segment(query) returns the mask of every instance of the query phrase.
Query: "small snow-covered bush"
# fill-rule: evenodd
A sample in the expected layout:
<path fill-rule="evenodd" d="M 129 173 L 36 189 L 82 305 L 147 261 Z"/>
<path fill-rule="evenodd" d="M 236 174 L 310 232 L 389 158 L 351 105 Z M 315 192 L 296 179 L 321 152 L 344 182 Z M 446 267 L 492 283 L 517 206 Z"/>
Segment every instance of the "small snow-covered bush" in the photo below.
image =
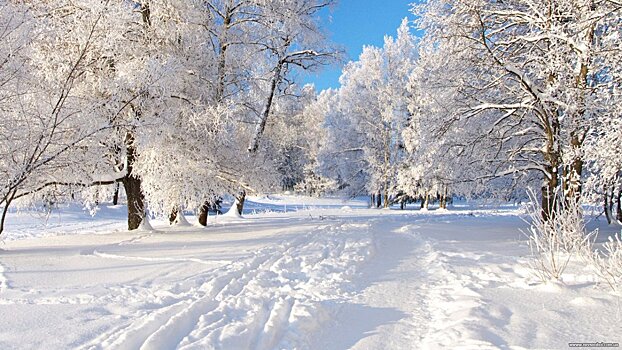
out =
<path fill-rule="evenodd" d="M 620 291 L 622 282 L 622 242 L 619 235 L 617 234 L 613 237 L 609 237 L 607 242 L 603 244 L 602 251 L 596 250 L 592 253 L 592 263 L 598 276 L 604 281 L 615 291 Z"/>
<path fill-rule="evenodd" d="M 562 203 L 557 195 L 556 212 L 547 219 L 543 218 L 541 206 L 533 193 L 529 195 L 532 203 L 527 207 L 530 220 L 530 227 L 527 235 L 533 258 L 530 263 L 531 267 L 542 281 L 555 280 L 561 280 L 562 275 L 572 257 L 576 255 L 586 257 L 591 255 L 591 240 L 596 235 L 596 231 L 586 234 L 581 205 L 573 200 Z"/>

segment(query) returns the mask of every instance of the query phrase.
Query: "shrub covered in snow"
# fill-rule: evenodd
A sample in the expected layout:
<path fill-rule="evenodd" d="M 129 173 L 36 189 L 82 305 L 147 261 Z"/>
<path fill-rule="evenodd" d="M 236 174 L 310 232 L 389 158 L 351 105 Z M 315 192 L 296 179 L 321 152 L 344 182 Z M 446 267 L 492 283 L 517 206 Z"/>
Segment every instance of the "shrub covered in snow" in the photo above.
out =
<path fill-rule="evenodd" d="M 533 258 L 530 264 L 539 278 L 545 281 L 552 280 L 560 280 L 565 269 L 573 256 L 591 256 L 591 239 L 596 235 L 596 231 L 586 234 L 581 205 L 577 202 L 572 200 L 562 203 L 558 196 L 555 215 L 545 218 L 542 214 L 541 206 L 532 193 L 532 200 L 528 208 L 528 213 L 531 223 L 529 230 L 527 234 Z"/>
<path fill-rule="evenodd" d="M 609 237 L 607 242 L 603 244 L 602 251 L 596 250 L 591 254 L 592 262 L 598 276 L 610 286 L 614 291 L 618 291 L 622 290 L 620 286 L 622 283 L 622 242 L 619 235 L 617 234 L 613 237 Z"/>

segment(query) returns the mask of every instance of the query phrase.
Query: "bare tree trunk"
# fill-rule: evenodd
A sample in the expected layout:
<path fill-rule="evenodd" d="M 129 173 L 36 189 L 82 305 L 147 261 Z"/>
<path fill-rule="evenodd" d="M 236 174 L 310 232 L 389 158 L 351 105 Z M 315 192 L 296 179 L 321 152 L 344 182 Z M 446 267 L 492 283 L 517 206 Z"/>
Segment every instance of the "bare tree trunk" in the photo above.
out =
<path fill-rule="evenodd" d="M 429 197 L 430 197 L 428 193 L 426 191 L 426 193 L 424 197 L 424 201 L 423 208 L 427 210 L 428 210 L 429 206 Z"/>
<path fill-rule="evenodd" d="M 128 210 L 128 230 L 134 230 L 139 228 L 145 215 L 144 208 L 144 197 L 141 188 L 141 180 L 133 174 L 133 165 L 137 157 L 136 150 L 134 143 L 135 139 L 134 135 L 130 132 L 127 132 L 125 141 L 127 156 L 127 173 L 122 181 L 126 193 Z"/>
<path fill-rule="evenodd" d="M 375 208 L 380 208 L 382 204 L 382 197 L 380 192 L 377 192 L 376 197 L 376 203 Z"/>
<path fill-rule="evenodd" d="M 370 196 L 370 208 L 373 208 L 375 204 L 375 194 L 372 193 Z"/>
<path fill-rule="evenodd" d="M 134 230 L 139 228 L 143 220 L 145 214 L 144 211 L 144 200 L 141 188 L 141 180 L 133 176 L 128 176 L 123 182 L 124 188 L 126 193 L 128 204 L 128 230 Z"/>

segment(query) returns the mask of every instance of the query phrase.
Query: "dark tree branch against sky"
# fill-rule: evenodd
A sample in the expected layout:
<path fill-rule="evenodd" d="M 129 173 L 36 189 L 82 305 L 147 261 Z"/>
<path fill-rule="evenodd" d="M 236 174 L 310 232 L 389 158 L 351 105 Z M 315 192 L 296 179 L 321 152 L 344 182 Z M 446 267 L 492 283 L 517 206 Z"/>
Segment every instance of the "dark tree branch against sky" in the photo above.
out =
<path fill-rule="evenodd" d="M 368 0 L 341 0 L 335 8 L 322 12 L 324 28 L 328 33 L 331 40 L 341 46 L 346 51 L 345 62 L 358 59 L 364 45 L 382 46 L 385 35 L 396 36 L 396 30 L 403 18 L 407 17 L 412 20 L 413 16 L 410 10 L 415 0 L 392 0 L 388 1 Z M 308 83 L 313 83 L 318 91 L 329 88 L 335 88 L 339 86 L 339 78 L 342 68 L 340 64 L 323 68 L 317 72 L 310 73 L 304 80 Z"/>

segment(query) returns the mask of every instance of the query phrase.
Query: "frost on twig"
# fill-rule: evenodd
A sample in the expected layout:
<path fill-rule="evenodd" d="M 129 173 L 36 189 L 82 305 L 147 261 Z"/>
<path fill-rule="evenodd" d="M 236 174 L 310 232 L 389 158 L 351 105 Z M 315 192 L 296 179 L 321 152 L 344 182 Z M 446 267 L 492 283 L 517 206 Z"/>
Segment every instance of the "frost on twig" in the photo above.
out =
<path fill-rule="evenodd" d="M 613 291 L 621 291 L 620 285 L 622 282 L 622 242 L 618 233 L 613 237 L 609 237 L 607 242 L 602 245 L 602 250 L 594 250 L 591 256 L 591 262 L 599 278 L 605 282 L 611 287 Z"/>

